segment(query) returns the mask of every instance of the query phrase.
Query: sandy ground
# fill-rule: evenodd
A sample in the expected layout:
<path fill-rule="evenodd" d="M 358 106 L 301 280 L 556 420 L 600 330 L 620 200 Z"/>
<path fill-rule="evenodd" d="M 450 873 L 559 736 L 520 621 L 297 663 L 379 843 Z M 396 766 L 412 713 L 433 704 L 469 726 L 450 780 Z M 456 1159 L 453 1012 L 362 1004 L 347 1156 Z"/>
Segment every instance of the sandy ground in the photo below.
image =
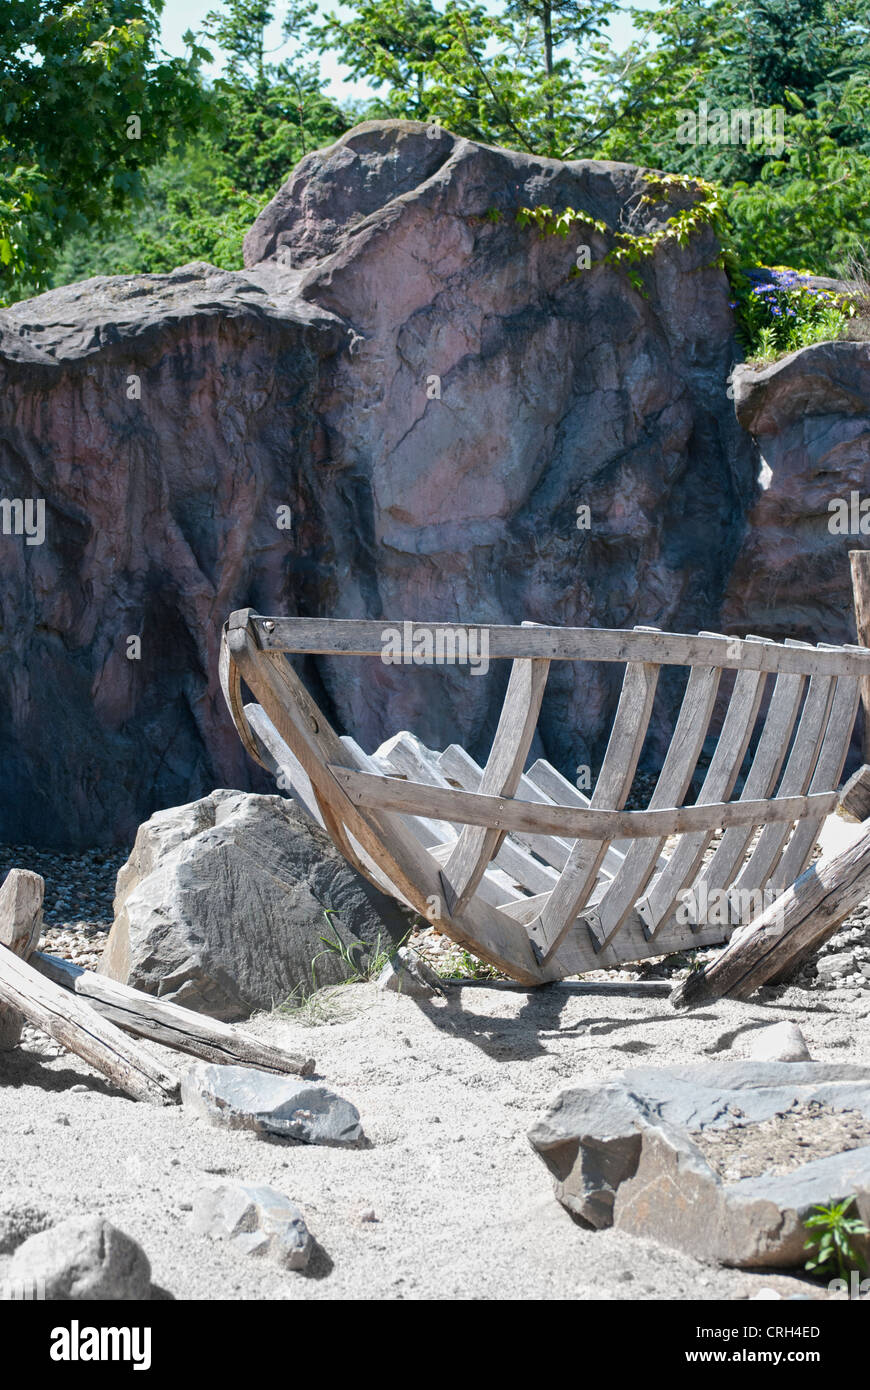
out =
<path fill-rule="evenodd" d="M 99 1212 L 141 1242 L 152 1262 L 154 1283 L 178 1298 L 297 1299 L 739 1299 L 773 1286 L 784 1295 L 815 1293 L 815 1286 L 785 1275 L 722 1270 L 618 1233 L 585 1231 L 554 1201 L 549 1174 L 526 1140 L 529 1125 L 555 1090 L 575 1082 L 611 1078 L 632 1063 L 676 1065 L 746 1056 L 746 1035 L 733 1032 L 749 1021 L 797 1020 L 816 1060 L 870 1062 L 870 996 L 852 988 L 813 993 L 790 988 L 769 1002 L 744 1005 L 723 1001 L 688 1016 L 674 1013 L 666 997 L 602 993 L 566 984 L 531 992 L 482 986 L 451 987 L 447 999 L 421 1003 L 355 983 L 315 996 L 299 1014 L 259 1016 L 247 1026 L 262 1037 L 316 1057 L 318 1075 L 359 1107 L 370 1147 L 353 1151 L 313 1147 L 210 1128 L 176 1108 L 161 1109 L 130 1101 L 35 1030 L 28 1030 L 25 1047 L 0 1056 L 0 1153 L 4 1199 L 18 1197 L 56 1217 Z M 307 1274 L 287 1273 L 188 1230 L 189 1204 L 199 1185 L 238 1180 L 271 1184 L 300 1205 L 319 1246 Z"/>

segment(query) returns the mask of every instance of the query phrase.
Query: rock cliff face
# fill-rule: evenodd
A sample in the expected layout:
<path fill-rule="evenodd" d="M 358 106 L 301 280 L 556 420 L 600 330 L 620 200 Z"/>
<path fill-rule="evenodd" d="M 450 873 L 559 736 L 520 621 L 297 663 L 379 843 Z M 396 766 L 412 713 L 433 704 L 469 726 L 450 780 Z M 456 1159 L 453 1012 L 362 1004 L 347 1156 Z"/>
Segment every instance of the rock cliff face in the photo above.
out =
<path fill-rule="evenodd" d="M 861 503 L 870 497 L 870 343 L 841 341 L 808 347 L 759 372 L 741 365 L 734 373 L 734 398 L 738 420 L 755 439 L 759 450 L 759 491 L 724 599 L 722 622 L 729 630 L 836 643 L 855 642 L 848 550 L 870 547 L 870 516 L 862 515 Z"/>
<path fill-rule="evenodd" d="M 245 271 L 230 274 L 198 263 L 166 275 L 96 279 L 49 293 L 0 313 L 0 487 L 3 499 L 44 501 L 44 543 L 15 533 L 13 507 L 0 535 L 0 837 L 65 845 L 127 838 L 154 809 L 194 799 L 218 785 L 271 790 L 243 755 L 215 685 L 220 623 L 234 606 L 308 615 L 703 628 L 721 627 L 723 594 L 737 624 L 758 591 L 750 539 L 739 578 L 730 574 L 757 491 L 758 460 L 725 389 L 735 352 L 728 289 L 709 231 L 684 248 L 663 245 L 645 272 L 645 296 L 621 272 L 599 264 L 572 277 L 578 238 L 546 237 L 515 224 L 519 205 L 573 206 L 614 226 L 634 225 L 644 179 L 632 165 L 543 160 L 478 145 L 410 123 L 368 123 L 303 161 L 248 234 Z M 368 747 L 405 726 L 434 746 L 456 739 L 485 751 L 508 672 L 410 671 L 348 659 L 319 662 L 308 671 L 335 719 Z M 614 670 L 553 671 L 540 722 L 544 751 L 565 769 L 597 760 L 615 699 Z M 606 248 L 593 232 L 593 258 Z"/>

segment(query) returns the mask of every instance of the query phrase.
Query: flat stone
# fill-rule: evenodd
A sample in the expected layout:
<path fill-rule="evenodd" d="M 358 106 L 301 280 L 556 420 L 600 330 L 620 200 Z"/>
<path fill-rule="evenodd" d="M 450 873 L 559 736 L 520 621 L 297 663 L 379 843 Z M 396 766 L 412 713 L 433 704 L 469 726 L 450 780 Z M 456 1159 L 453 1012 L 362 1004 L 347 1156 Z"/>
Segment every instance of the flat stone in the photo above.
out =
<path fill-rule="evenodd" d="M 364 1139 L 359 1113 L 353 1105 L 322 1085 L 286 1076 L 280 1076 L 245 1067 L 201 1063 L 191 1066 L 182 1078 L 181 1098 L 189 1112 L 204 1119 L 213 1126 L 235 1129 L 248 1129 L 261 1134 L 272 1134 L 310 1144 L 356 1146 Z"/>
<path fill-rule="evenodd" d="M 6 1275 L 13 1284 L 33 1282 L 44 1287 L 44 1297 L 49 1300 L 71 1301 L 84 1300 L 145 1300 L 150 1298 L 151 1280 L 150 1262 L 139 1244 L 99 1215 L 70 1218 L 28 1238 L 14 1253 Z"/>
<path fill-rule="evenodd" d="M 749 1053 L 752 1058 L 759 1061 L 788 1062 L 793 1063 L 810 1061 L 811 1057 L 801 1030 L 794 1022 L 782 1022 L 752 1033 L 749 1040 Z"/>
<path fill-rule="evenodd" d="M 553 1174 L 556 1197 L 567 1209 L 599 1228 L 610 1224 L 627 1233 L 653 1239 L 699 1258 L 737 1267 L 791 1267 L 804 1264 L 805 1221 L 815 1206 L 855 1196 L 859 1218 L 870 1225 L 870 1145 L 802 1163 L 787 1172 L 725 1181 L 711 1167 L 690 1134 L 759 1122 L 811 1102 L 870 1116 L 870 1067 L 802 1062 L 719 1062 L 682 1068 L 630 1067 L 619 1080 L 599 1087 L 583 1086 L 561 1092 L 529 1133 L 530 1141 Z"/>
<path fill-rule="evenodd" d="M 201 1188 L 195 1195 L 190 1223 L 196 1234 L 227 1239 L 244 1254 L 268 1259 L 289 1270 L 305 1270 L 314 1244 L 300 1209 L 276 1189 L 266 1186 L 226 1184 L 210 1188 Z"/>
<path fill-rule="evenodd" d="M 377 980 L 378 990 L 401 993 L 414 998 L 429 998 L 444 993 L 439 978 L 416 951 L 408 947 L 400 947 L 385 965 Z"/>

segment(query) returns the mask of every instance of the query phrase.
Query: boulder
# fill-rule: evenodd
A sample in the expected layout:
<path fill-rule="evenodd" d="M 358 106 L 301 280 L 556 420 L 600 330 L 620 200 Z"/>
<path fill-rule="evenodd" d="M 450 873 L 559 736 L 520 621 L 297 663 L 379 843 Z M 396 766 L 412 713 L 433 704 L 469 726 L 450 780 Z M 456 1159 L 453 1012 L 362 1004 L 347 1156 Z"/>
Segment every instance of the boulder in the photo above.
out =
<path fill-rule="evenodd" d="M 870 1122 L 870 1067 L 802 1062 L 733 1062 L 660 1069 L 641 1066 L 627 1070 L 618 1081 L 601 1086 L 579 1086 L 559 1093 L 529 1133 L 530 1141 L 553 1175 L 556 1198 L 574 1215 L 596 1228 L 611 1225 L 629 1234 L 652 1239 L 701 1259 L 739 1267 L 791 1267 L 804 1264 L 805 1220 L 817 1205 L 855 1196 L 858 1215 L 866 1224 L 870 1215 L 870 1144 L 791 1165 L 788 1170 L 725 1180 L 703 1154 L 698 1137 L 738 1126 L 742 1136 L 754 1126 L 807 1103 L 855 1113 Z"/>
<path fill-rule="evenodd" d="M 216 785 L 271 792 L 274 784 L 247 756 L 227 716 L 217 681 L 220 623 L 233 608 L 327 616 L 626 626 L 648 622 L 682 632 L 713 627 L 757 486 L 752 443 L 735 418 L 726 378 L 738 354 L 728 285 L 712 230 L 660 245 L 642 272 L 645 293 L 603 258 L 611 240 L 579 229 L 566 239 L 517 225 L 517 209 L 530 203 L 579 209 L 615 228 L 648 217 L 650 230 L 690 203 L 679 188 L 654 206 L 641 202 L 647 176 L 630 163 L 562 161 L 487 146 L 410 121 L 369 121 L 305 158 L 252 226 L 242 271 L 228 272 L 198 261 L 167 274 L 97 277 L 0 310 L 0 470 L 6 499 L 44 500 L 44 537 L 4 537 L 0 553 L 0 839 L 62 846 L 128 841 L 153 810 L 204 796 Z M 370 750 L 404 727 L 435 748 L 456 740 L 485 762 L 508 674 L 503 662 L 484 678 L 457 667 L 435 673 L 319 656 L 306 665 L 335 722 Z M 611 670 L 560 663 L 551 675 L 536 750 L 567 770 L 599 761 L 619 692 Z M 770 620 L 775 622 L 812 583 L 797 571 Z M 573 275 L 579 243 L 590 240 L 595 266 Z M 672 714 L 682 692 L 663 679 L 660 697 Z M 590 507 L 591 526 L 577 526 L 581 506 Z"/>
<path fill-rule="evenodd" d="M 867 493 L 867 461 L 870 444 L 870 342 L 838 341 L 811 345 L 761 369 L 738 365 L 733 376 L 734 403 L 739 424 L 756 440 L 758 489 L 724 595 L 720 631 L 755 632 L 781 640 L 786 637 L 843 644 L 856 641 L 848 552 L 867 543 L 864 534 L 843 532 L 829 506 L 837 499 L 850 505 L 853 492 L 863 501 Z"/>
<path fill-rule="evenodd" d="M 783 1022 L 752 1032 L 749 1041 L 749 1054 L 755 1060 L 765 1062 L 802 1062 L 812 1060 L 801 1030 L 795 1023 Z"/>
<path fill-rule="evenodd" d="M 228 1239 L 234 1248 L 247 1255 L 265 1258 L 289 1270 L 304 1270 L 309 1262 L 313 1243 L 301 1211 L 281 1193 L 271 1187 L 243 1184 L 225 1184 L 212 1188 L 202 1188 L 195 1194 L 190 1221 L 191 1227 L 196 1234 Z"/>
<path fill-rule="evenodd" d="M 190 1067 L 182 1078 L 181 1099 L 189 1113 L 205 1120 L 213 1126 L 234 1129 L 249 1129 L 261 1135 L 275 1135 L 309 1144 L 339 1146 L 358 1146 L 364 1139 L 359 1113 L 354 1106 L 324 1086 L 243 1067 L 201 1063 Z"/>
<path fill-rule="evenodd" d="M 143 1300 L 151 1297 L 151 1272 L 149 1260 L 137 1242 L 98 1215 L 70 1218 L 28 1238 L 15 1251 L 7 1271 L 7 1278 L 13 1284 L 35 1284 L 48 1300 L 74 1301 L 83 1300 Z"/>
<path fill-rule="evenodd" d="M 197 802 L 158 813 L 140 828 L 130 858 L 118 875 L 114 922 L 100 967 L 101 972 L 146 992 L 226 1021 L 240 1020 L 256 1009 L 270 1009 L 296 993 L 340 981 L 353 969 L 323 939 L 340 940 L 358 966 L 372 953 L 407 936 L 408 923 L 400 908 L 348 865 L 327 835 L 286 798 L 220 790 Z"/>

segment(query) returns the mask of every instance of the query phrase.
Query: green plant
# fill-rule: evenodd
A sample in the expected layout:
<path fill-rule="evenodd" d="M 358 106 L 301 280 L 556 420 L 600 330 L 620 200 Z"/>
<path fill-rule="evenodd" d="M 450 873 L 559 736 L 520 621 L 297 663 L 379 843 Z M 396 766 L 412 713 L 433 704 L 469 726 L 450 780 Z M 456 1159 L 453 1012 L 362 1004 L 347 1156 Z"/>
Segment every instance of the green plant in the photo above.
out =
<path fill-rule="evenodd" d="M 482 980 L 503 978 L 502 974 L 494 966 L 476 957 L 461 947 L 456 954 L 450 953 L 447 958 L 434 962 L 430 961 L 439 977 L 446 979 L 471 979 Z"/>
<path fill-rule="evenodd" d="M 647 170 L 644 193 L 637 201 L 636 211 L 670 201 L 677 190 L 691 197 L 690 205 L 670 215 L 661 226 L 652 231 L 635 231 L 610 227 L 606 222 L 569 207 L 558 213 L 546 205 L 518 208 L 516 223 L 522 227 L 533 226 L 541 235 L 565 238 L 575 229 L 582 233 L 595 232 L 602 237 L 612 238 L 614 243 L 598 263 L 624 270 L 630 282 L 639 293 L 646 296 L 646 290 L 638 267 L 652 258 L 659 246 L 671 241 L 683 247 L 688 245 L 692 237 L 709 225 L 722 240 L 726 231 L 726 211 L 721 191 L 716 185 L 694 177 L 675 174 L 659 175 Z M 571 276 L 581 273 L 575 266 Z M 721 254 L 716 264 L 723 265 Z"/>
<path fill-rule="evenodd" d="M 828 1205 L 820 1204 L 814 1208 L 814 1213 L 805 1222 L 806 1227 L 811 1233 L 803 1248 L 814 1252 L 804 1265 L 807 1271 L 821 1277 L 834 1276 L 847 1279 L 852 1270 L 860 1270 L 866 1263 L 853 1244 L 853 1237 L 870 1235 L 870 1229 L 858 1218 L 847 1215 L 855 1203 L 855 1197 L 849 1197 L 840 1202 Z"/>
<path fill-rule="evenodd" d="M 373 949 L 368 952 L 364 943 L 358 940 L 343 942 L 337 933 L 332 936 L 319 936 L 324 948 L 313 958 L 311 966 L 313 987 L 317 989 L 316 964 L 322 957 L 330 954 L 338 956 L 348 972 L 343 984 L 368 982 L 375 979 L 398 947 L 405 944 L 407 936 L 400 942 L 384 941 L 379 931 Z M 333 925 L 330 919 L 339 915 L 332 909 L 324 909 L 323 914 L 329 925 Z"/>
<path fill-rule="evenodd" d="M 773 267 L 746 272 L 734 278 L 738 328 L 743 347 L 752 362 L 763 363 L 812 344 L 840 338 L 856 310 L 852 301 L 830 290 L 812 286 L 806 273 L 796 271 L 789 267 Z"/>

